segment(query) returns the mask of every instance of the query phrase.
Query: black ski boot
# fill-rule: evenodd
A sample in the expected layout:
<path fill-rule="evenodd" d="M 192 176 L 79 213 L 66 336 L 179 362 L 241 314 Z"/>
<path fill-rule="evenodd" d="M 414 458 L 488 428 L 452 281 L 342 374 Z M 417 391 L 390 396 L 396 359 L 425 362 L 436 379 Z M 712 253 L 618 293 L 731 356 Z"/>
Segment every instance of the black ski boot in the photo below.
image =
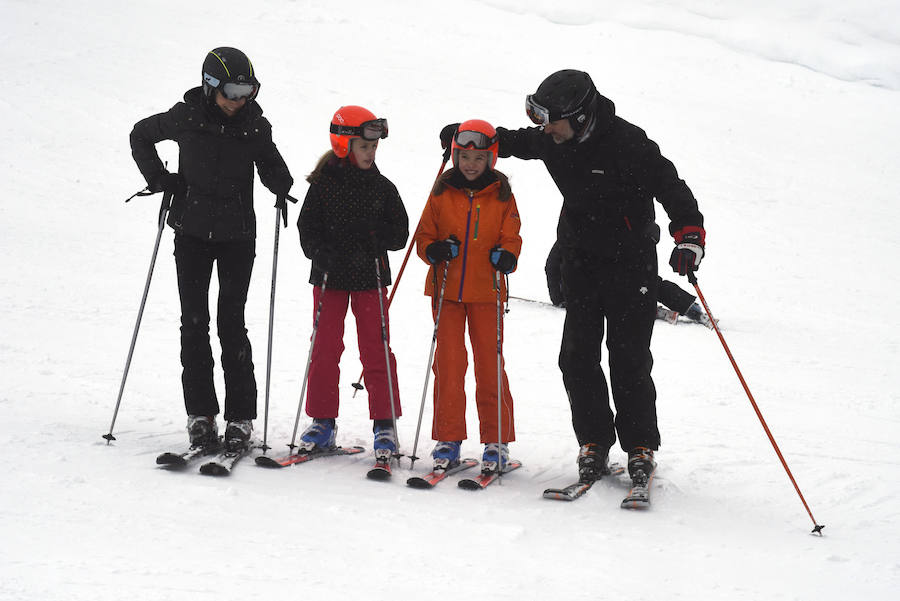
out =
<path fill-rule="evenodd" d="M 608 464 L 608 455 L 609 449 L 604 446 L 592 443 L 588 443 L 580 447 L 577 462 L 580 482 L 593 482 L 600 479 L 604 475 L 608 475 L 610 471 Z"/>
<path fill-rule="evenodd" d="M 212 447 L 218 445 L 218 433 L 215 416 L 209 416 L 189 415 L 187 425 L 190 445 L 192 448 L 201 447 Z"/>
<path fill-rule="evenodd" d="M 636 447 L 629 452 L 628 465 L 628 471 L 634 485 L 646 486 L 656 467 L 653 450 L 645 447 Z"/>
<path fill-rule="evenodd" d="M 252 420 L 236 420 L 228 422 L 225 432 L 225 447 L 227 451 L 239 451 L 248 447 L 252 431 Z"/>

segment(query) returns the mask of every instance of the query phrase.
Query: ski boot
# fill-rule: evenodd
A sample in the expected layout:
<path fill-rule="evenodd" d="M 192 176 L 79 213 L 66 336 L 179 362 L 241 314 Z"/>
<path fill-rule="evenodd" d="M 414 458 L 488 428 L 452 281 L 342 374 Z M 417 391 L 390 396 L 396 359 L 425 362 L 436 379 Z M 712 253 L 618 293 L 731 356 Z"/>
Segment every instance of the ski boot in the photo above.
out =
<path fill-rule="evenodd" d="M 243 450 L 248 448 L 251 435 L 253 429 L 251 420 L 234 420 L 228 422 L 224 435 L 226 451 L 233 452 Z"/>
<path fill-rule="evenodd" d="M 397 452 L 397 441 L 396 434 L 392 425 L 384 425 L 380 423 L 383 420 L 376 420 L 373 428 L 374 436 L 374 442 L 373 446 L 377 462 L 388 463 Z"/>
<path fill-rule="evenodd" d="M 703 325 L 709 329 L 713 329 L 713 325 L 711 320 L 708 315 L 704 313 L 700 305 L 695 302 L 691 306 L 684 314 L 685 317 L 693 321 Z"/>
<path fill-rule="evenodd" d="M 314 418 L 312 424 L 302 433 L 298 447 L 299 453 L 311 453 L 335 448 L 335 443 L 337 427 L 334 419 L 326 419 Z"/>
<path fill-rule="evenodd" d="M 460 441 L 452 441 L 448 442 L 438 442 L 435 446 L 432 452 L 433 464 L 433 470 L 446 470 L 454 468 L 460 464 Z"/>
<path fill-rule="evenodd" d="M 501 471 L 505 468 L 509 461 L 508 445 L 505 443 L 486 443 L 482 458 L 482 472 L 485 473 Z"/>
<path fill-rule="evenodd" d="M 218 445 L 218 431 L 215 416 L 188 415 L 187 429 L 189 436 L 189 441 L 191 448 L 204 447 L 213 447 Z"/>
<path fill-rule="evenodd" d="M 636 447 L 628 453 L 628 472 L 635 486 L 646 486 L 656 467 L 656 463 L 654 457 L 654 451 L 645 447 Z"/>
<path fill-rule="evenodd" d="M 580 482 L 593 482 L 610 473 L 608 462 L 608 454 L 609 450 L 607 447 L 593 443 L 588 443 L 581 446 L 579 452 L 577 460 L 579 479 Z"/>

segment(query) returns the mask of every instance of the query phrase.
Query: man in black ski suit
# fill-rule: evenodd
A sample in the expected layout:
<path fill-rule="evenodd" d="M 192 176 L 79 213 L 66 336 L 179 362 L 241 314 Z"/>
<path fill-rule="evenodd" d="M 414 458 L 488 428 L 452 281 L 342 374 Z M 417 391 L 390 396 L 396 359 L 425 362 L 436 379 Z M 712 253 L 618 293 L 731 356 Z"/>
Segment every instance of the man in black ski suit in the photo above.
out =
<path fill-rule="evenodd" d="M 672 164 L 640 128 L 616 116 L 613 102 L 599 94 L 587 72 L 564 70 L 549 75 L 526 100 L 526 112 L 537 127 L 509 130 L 498 126 L 499 156 L 542 160 L 564 198 L 557 233 L 562 259 L 562 278 L 567 309 L 559 361 L 572 412 L 573 425 L 579 445 L 579 475 L 582 480 L 595 480 L 608 471 L 608 452 L 618 436 L 621 447 L 628 453 L 631 478 L 647 480 L 655 467 L 653 453 L 660 445 L 650 347 L 658 289 L 656 246 L 660 230 L 655 223 L 654 198 L 662 204 L 670 220 L 669 230 L 677 243 L 669 263 L 683 276 L 698 266 L 703 254 L 705 231 L 695 198 Z M 610 407 L 607 383 L 599 362 L 605 326 L 615 417 Z M 442 143 L 452 137 L 452 125 L 441 131 Z"/>
<path fill-rule="evenodd" d="M 272 127 L 255 100 L 260 86 L 250 60 L 239 50 L 222 46 L 206 54 L 202 69 L 202 86 L 187 90 L 183 100 L 167 111 L 136 122 L 130 138 L 133 157 L 151 191 L 172 193 L 172 206 L 166 222 L 175 230 L 175 260 L 181 306 L 181 342 L 182 380 L 191 446 L 206 446 L 218 443 L 216 419 L 219 409 L 213 378 L 213 360 L 209 337 L 209 288 L 214 262 L 217 266 L 219 289 L 217 320 L 225 382 L 226 447 L 240 447 L 248 442 L 256 412 L 257 391 L 250 343 L 245 325 L 244 312 L 255 255 L 256 222 L 253 204 L 254 163 L 265 186 L 277 196 L 276 204 L 286 216 L 286 199 L 294 180 L 272 140 Z M 175 140 L 179 147 L 178 173 L 168 173 L 154 147 L 162 140 Z"/>

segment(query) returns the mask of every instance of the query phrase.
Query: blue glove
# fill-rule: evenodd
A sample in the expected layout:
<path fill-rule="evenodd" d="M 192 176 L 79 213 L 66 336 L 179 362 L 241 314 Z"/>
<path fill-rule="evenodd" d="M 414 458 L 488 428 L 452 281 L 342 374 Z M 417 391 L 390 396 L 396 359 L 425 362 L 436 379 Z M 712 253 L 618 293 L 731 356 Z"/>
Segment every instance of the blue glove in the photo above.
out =
<path fill-rule="evenodd" d="M 515 268 L 517 263 L 517 259 L 515 255 L 499 246 L 495 246 L 490 252 L 489 259 L 493 267 L 498 271 L 504 274 L 510 274 Z"/>

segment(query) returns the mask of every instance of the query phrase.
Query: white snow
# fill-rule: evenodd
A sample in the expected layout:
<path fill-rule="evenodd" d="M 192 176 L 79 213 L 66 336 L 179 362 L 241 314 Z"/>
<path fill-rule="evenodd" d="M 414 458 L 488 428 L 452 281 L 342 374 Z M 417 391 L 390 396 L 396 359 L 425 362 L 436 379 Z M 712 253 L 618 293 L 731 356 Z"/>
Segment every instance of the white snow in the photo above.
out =
<path fill-rule="evenodd" d="M 900 9 L 896 2 L 642 0 L 627 3 L 533 0 L 442 3 L 382 2 L 84 2 L 2 0 L 0 206 L 0 422 L 7 433 L 0 445 L 0 599 L 428 599 L 831 600 L 895 598 L 900 579 L 898 321 L 896 308 L 900 177 L 896 147 L 900 123 Z M 558 68 L 585 68 L 623 116 L 647 130 L 691 186 L 707 219 L 708 254 L 698 275 L 701 288 L 825 536 L 810 536 L 812 524 L 770 445 L 714 333 L 698 326 L 658 323 L 653 342 L 662 441 L 653 507 L 643 514 L 620 510 L 623 485 L 604 481 L 573 505 L 542 500 L 541 490 L 571 481 L 577 449 L 556 360 L 563 313 L 515 301 L 507 318 L 506 358 L 516 406 L 518 439 L 512 451 L 526 466 L 486 492 L 470 493 L 449 482 L 430 492 L 406 488 L 407 461 L 387 485 L 363 478 L 371 457 L 325 459 L 277 473 L 243 462 L 227 480 L 161 471 L 154 456 L 185 443 L 178 351 L 178 301 L 169 228 L 165 234 L 112 446 L 105 443 L 156 231 L 157 197 L 121 202 L 143 184 L 130 156 L 127 137 L 135 120 L 170 107 L 197 81 L 204 52 L 218 45 L 238 46 L 251 55 L 263 84 L 259 98 L 303 196 L 303 178 L 327 146 L 326 123 L 340 104 L 359 103 L 390 119 L 392 133 L 379 149 L 378 166 L 398 185 L 414 224 L 441 161 L 436 135 L 444 123 L 477 117 L 510 127 L 527 125 L 522 102 L 545 76 Z M 307 268 L 293 224 L 281 236 L 269 441 L 278 453 L 291 436 L 313 313 Z M 411 452 L 431 333 L 422 262 L 414 258 L 402 278 L 391 314 L 403 402 L 401 446 Z M 540 163 L 502 159 L 522 209 L 524 248 L 512 293 L 546 299 L 542 264 L 554 237 L 560 196 Z M 258 435 L 262 429 L 273 219 L 270 193 L 257 186 L 258 258 L 247 312 L 260 392 Z M 351 327 L 342 368 L 341 444 L 372 444 L 365 399 L 349 397 L 360 368 Z M 418 454 L 430 451 L 430 394 Z M 178 149 L 170 142 L 159 149 L 174 170 Z M 661 273 L 672 244 L 660 243 Z M 479 454 L 477 439 L 468 440 L 463 452 Z M 404 254 L 391 256 L 395 273 Z"/>

